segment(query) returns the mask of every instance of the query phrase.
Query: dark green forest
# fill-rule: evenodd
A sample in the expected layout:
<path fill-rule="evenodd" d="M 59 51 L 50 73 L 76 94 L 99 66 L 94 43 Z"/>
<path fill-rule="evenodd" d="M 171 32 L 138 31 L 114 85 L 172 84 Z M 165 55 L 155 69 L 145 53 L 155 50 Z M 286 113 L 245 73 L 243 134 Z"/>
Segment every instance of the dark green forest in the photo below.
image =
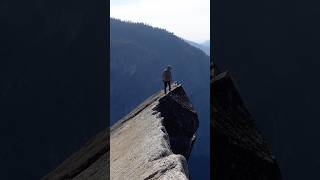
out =
<path fill-rule="evenodd" d="M 210 138 L 209 125 L 210 121 L 209 116 L 209 80 L 210 76 L 209 63 L 209 56 L 199 49 L 192 46 L 181 38 L 163 29 L 157 28 L 141 23 L 126 22 L 114 19 L 110 19 L 110 105 L 111 125 L 129 112 L 145 99 L 157 91 L 163 88 L 161 77 L 162 71 L 168 64 L 172 66 L 173 81 L 177 81 L 182 84 L 195 108 L 198 113 L 200 123 L 197 140 L 193 148 L 189 164 L 192 178 L 197 179 L 209 178 L 209 142 Z"/>

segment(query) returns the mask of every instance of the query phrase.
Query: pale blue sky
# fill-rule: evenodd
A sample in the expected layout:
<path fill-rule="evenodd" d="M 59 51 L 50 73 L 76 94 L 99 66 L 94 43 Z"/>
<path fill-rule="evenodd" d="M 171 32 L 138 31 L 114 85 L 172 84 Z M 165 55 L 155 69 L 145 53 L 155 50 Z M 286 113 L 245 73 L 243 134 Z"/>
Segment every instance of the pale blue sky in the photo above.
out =
<path fill-rule="evenodd" d="M 152 26 L 157 27 L 164 28 L 178 36 L 191 41 L 200 42 L 210 39 L 210 0 L 110 0 L 110 16 L 116 18 L 124 20 L 129 20 L 135 22 L 143 22 Z"/>

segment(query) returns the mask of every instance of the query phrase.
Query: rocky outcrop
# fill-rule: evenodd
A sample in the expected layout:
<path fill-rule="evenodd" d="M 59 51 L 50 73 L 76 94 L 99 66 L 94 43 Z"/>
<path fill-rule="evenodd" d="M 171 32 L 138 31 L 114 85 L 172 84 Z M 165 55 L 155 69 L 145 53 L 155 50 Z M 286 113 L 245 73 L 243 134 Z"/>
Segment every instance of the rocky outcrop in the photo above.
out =
<path fill-rule="evenodd" d="M 110 179 L 114 180 L 141 179 L 167 179 L 184 180 L 189 179 L 187 160 L 190 154 L 195 138 L 195 133 L 199 125 L 197 115 L 192 106 L 181 85 L 174 85 L 172 91 L 167 94 L 160 91 L 149 98 L 111 127 L 109 143 L 108 131 L 101 132 L 84 145 L 81 149 L 65 161 L 53 171 L 44 177 L 43 180 L 62 179 L 87 180 L 93 180 Z"/>
<path fill-rule="evenodd" d="M 189 160 L 190 173 L 194 179 L 209 179 L 210 171 L 209 165 L 210 163 L 210 155 L 209 151 L 210 145 L 208 141 L 210 138 L 209 121 L 210 117 L 209 98 L 209 73 L 208 69 L 210 60 L 211 59 L 200 50 L 190 45 L 182 39 L 167 31 L 139 23 L 127 22 L 111 18 L 110 21 L 110 115 L 110 125 L 112 125 L 127 114 L 136 107 L 148 97 L 159 89 L 159 70 L 161 70 L 169 64 L 173 67 L 173 78 L 182 82 L 185 90 L 188 94 L 192 102 L 196 107 L 197 113 L 200 120 L 204 122 L 199 124 L 197 141 L 193 147 L 193 156 Z"/>
<path fill-rule="evenodd" d="M 260 133 L 255 126 L 253 119 L 246 107 L 239 94 L 232 78 L 228 72 L 223 72 L 216 76 L 212 74 L 211 84 L 211 110 L 211 115 L 213 118 L 212 138 L 213 144 L 213 172 L 215 180 L 235 180 L 239 179 L 254 180 L 276 180 L 281 179 L 281 173 L 276 161 L 273 156 L 269 147 Z M 214 74 L 213 69 L 211 72 Z"/>
<path fill-rule="evenodd" d="M 152 96 L 144 102 L 137 108 L 113 126 L 111 129 L 110 170 L 110 177 L 114 180 L 124 180 L 130 177 L 130 179 L 189 179 L 187 164 L 186 160 L 189 157 L 195 137 L 195 133 L 199 124 L 196 113 L 194 110 L 183 89 L 180 85 L 176 85 L 171 92 L 166 95 L 161 91 Z"/>

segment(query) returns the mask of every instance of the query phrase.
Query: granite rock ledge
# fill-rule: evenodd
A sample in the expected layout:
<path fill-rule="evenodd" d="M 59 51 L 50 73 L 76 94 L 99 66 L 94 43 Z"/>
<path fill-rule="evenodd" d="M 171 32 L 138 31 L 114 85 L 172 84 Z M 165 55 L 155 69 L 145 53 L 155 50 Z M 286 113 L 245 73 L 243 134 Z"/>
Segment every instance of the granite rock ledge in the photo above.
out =
<path fill-rule="evenodd" d="M 42 178 L 42 180 L 60 180 L 64 179 L 81 180 L 100 180 L 104 179 L 121 180 L 125 180 L 129 179 L 136 180 L 146 180 L 165 179 L 186 180 L 190 179 L 188 171 L 187 161 L 190 155 L 193 144 L 196 139 L 195 133 L 199 126 L 199 122 L 196 111 L 194 109 L 181 85 L 174 84 L 171 92 L 165 94 L 162 90 L 151 96 L 115 124 L 108 130 L 101 132 L 90 140 L 79 150 L 67 159 L 59 166 L 54 170 Z M 110 131 L 110 139 L 107 138 Z"/>
<path fill-rule="evenodd" d="M 174 85 L 172 91 L 165 95 L 162 90 L 149 98 L 111 128 L 110 169 L 110 176 L 112 180 L 124 180 L 130 177 L 130 179 L 171 179 L 182 180 L 189 179 L 187 163 L 195 139 L 195 133 L 199 125 L 198 117 L 181 85 Z"/>

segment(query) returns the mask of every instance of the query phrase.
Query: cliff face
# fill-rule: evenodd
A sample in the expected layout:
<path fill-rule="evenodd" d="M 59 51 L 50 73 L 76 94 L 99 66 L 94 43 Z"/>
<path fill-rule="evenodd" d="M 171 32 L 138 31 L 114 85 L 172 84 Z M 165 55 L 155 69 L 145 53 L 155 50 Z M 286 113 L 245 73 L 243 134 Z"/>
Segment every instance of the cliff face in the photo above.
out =
<path fill-rule="evenodd" d="M 109 147 L 109 139 L 106 131 L 100 133 L 94 137 L 88 142 L 77 152 L 69 158 L 53 171 L 43 178 L 43 180 L 60 179 L 88 179 L 93 180 L 110 179 L 115 180 L 138 179 L 173 179 L 182 180 L 189 179 L 187 160 L 190 154 L 195 138 L 195 133 L 199 125 L 197 115 L 183 89 L 180 85 L 175 85 L 170 93 L 164 95 L 163 90 L 150 97 L 111 127 L 110 136 L 110 150 Z"/>
<path fill-rule="evenodd" d="M 213 120 L 213 127 L 212 131 L 213 135 L 213 158 L 214 162 L 213 166 L 214 170 L 214 178 L 218 180 L 232 180 L 236 179 L 257 180 L 274 180 L 281 179 L 281 175 L 280 170 L 271 152 L 270 148 L 260 133 L 256 128 L 252 118 L 240 96 L 232 79 L 228 71 L 220 74 L 211 79 L 211 91 L 213 98 L 211 98 L 211 104 Z"/>
<path fill-rule="evenodd" d="M 190 45 L 182 39 L 167 31 L 139 23 L 133 23 L 116 20 L 111 18 L 110 21 L 110 115 L 110 125 L 112 125 L 136 107 L 147 98 L 162 87 L 160 74 L 162 69 L 169 64 L 173 67 L 173 79 L 178 81 L 182 84 L 189 98 L 196 108 L 198 117 L 201 122 L 198 129 L 197 140 L 193 147 L 193 156 L 189 158 L 190 174 L 195 179 L 209 179 L 210 171 L 210 146 L 207 140 L 210 139 L 210 102 L 208 98 L 210 94 L 209 73 L 208 69 L 210 60 L 208 56 L 200 50 Z"/>
<path fill-rule="evenodd" d="M 110 169 L 111 173 L 110 177 L 114 180 L 124 180 L 129 177 L 132 179 L 189 179 L 187 164 L 187 160 L 190 154 L 192 146 L 195 140 L 195 132 L 199 125 L 196 112 L 193 109 L 182 87 L 178 85 L 169 94 L 165 95 L 161 91 L 150 97 L 137 108 L 113 126 L 111 130 Z"/>

